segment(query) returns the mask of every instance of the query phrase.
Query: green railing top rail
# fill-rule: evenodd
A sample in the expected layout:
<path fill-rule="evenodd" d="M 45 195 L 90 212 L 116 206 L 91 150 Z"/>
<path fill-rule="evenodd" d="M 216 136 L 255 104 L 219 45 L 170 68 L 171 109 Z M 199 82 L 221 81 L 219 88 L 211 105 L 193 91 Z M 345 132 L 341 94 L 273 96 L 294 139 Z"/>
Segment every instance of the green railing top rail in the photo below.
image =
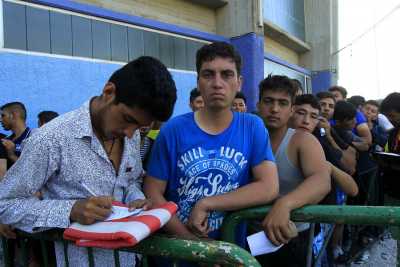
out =
<path fill-rule="evenodd" d="M 161 256 L 176 259 L 183 260 L 206 263 L 219 264 L 230 266 L 237 266 L 260 267 L 260 264 L 245 250 L 234 244 L 222 241 L 206 240 L 187 240 L 156 234 L 145 239 L 135 246 L 133 247 L 119 249 L 119 251 L 124 251 L 137 253 L 145 255 L 156 256 Z M 27 238 L 39 239 L 51 241 L 59 241 L 63 240 L 61 230 L 51 230 L 41 233 L 31 234 L 29 233 L 18 231 L 18 237 Z"/>
<path fill-rule="evenodd" d="M 356 206 L 316 205 L 311 205 L 292 211 L 291 216 L 291 220 L 301 222 L 339 223 L 344 224 L 371 225 L 389 225 L 400 226 L 400 207 L 386 206 Z M 253 208 L 245 209 L 232 213 L 224 219 L 222 230 L 222 240 L 234 243 L 235 239 L 235 230 L 237 225 L 244 220 L 262 220 L 271 208 L 271 206 L 263 206 Z"/>

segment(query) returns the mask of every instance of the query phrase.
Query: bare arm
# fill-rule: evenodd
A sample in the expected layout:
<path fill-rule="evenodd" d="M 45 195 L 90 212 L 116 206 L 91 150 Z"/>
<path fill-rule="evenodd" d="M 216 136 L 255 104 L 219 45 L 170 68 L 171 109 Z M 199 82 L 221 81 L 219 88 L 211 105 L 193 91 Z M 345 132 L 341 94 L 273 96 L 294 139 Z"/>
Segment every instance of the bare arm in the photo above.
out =
<path fill-rule="evenodd" d="M 354 180 L 350 175 L 333 165 L 329 162 L 326 163 L 330 166 L 330 167 L 332 171 L 332 176 L 334 180 L 334 181 L 342 190 L 344 192 L 348 195 L 352 196 L 353 197 L 357 195 L 358 193 L 358 187 Z"/>
<path fill-rule="evenodd" d="M 206 236 L 208 231 L 208 223 L 207 221 L 209 212 L 214 211 L 225 211 L 236 210 L 263 204 L 266 204 L 276 198 L 278 194 L 279 188 L 277 169 L 274 162 L 264 160 L 264 161 L 252 168 L 253 180 L 252 182 L 233 191 L 227 193 L 204 198 L 197 202 L 191 212 L 188 223 L 189 228 L 195 233 L 200 236 Z"/>
<path fill-rule="evenodd" d="M 296 132 L 292 138 L 291 143 L 296 146 L 296 152 L 297 161 L 305 179 L 299 186 L 289 193 L 277 200 L 263 222 L 264 229 L 272 242 L 276 244 L 287 243 L 291 235 L 291 231 L 289 221 L 291 211 L 297 208 L 303 207 L 304 205 L 318 203 L 330 190 L 330 171 L 326 164 L 325 156 L 321 146 L 315 137 L 307 133 Z"/>
<path fill-rule="evenodd" d="M 146 197 L 152 200 L 153 204 L 157 206 L 168 201 L 164 198 L 164 194 L 166 190 L 167 182 L 150 176 L 146 176 L 144 180 L 144 184 L 143 186 Z M 169 234 L 175 235 L 186 238 L 196 238 L 189 230 L 180 220 L 175 214 L 165 226 L 164 228 Z"/>
<path fill-rule="evenodd" d="M 372 143 L 372 136 L 369 128 L 367 123 L 362 123 L 358 125 L 357 126 L 356 128 L 358 136 L 363 140 L 363 142 L 367 144 L 368 146 L 369 147 Z"/>

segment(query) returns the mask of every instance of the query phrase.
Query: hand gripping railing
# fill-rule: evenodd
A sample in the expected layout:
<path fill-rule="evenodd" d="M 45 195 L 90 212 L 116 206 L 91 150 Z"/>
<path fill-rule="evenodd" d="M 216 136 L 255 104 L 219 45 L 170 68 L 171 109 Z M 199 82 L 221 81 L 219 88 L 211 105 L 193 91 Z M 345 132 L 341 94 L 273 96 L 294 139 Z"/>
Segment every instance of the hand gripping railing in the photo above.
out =
<path fill-rule="evenodd" d="M 367 225 L 383 225 L 400 226 L 400 207 L 386 206 L 354 206 L 316 205 L 311 205 L 292 211 L 291 216 L 291 220 L 299 222 L 335 223 L 340 224 Z M 253 208 L 245 209 L 232 213 L 225 218 L 222 227 L 222 240 L 234 243 L 235 241 L 235 230 L 239 223 L 248 220 L 255 220 L 262 221 L 272 206 L 262 206 Z"/>
<path fill-rule="evenodd" d="M 129 252 L 152 256 L 160 256 L 170 258 L 174 260 L 184 260 L 204 263 L 219 264 L 230 266 L 237 266 L 260 267 L 260 264 L 245 250 L 233 244 L 221 241 L 186 240 L 160 235 L 153 235 L 133 247 L 125 248 L 118 250 L 114 250 L 115 267 L 119 267 L 119 251 Z M 47 232 L 31 234 L 25 232 L 17 231 L 18 240 L 21 244 L 23 264 L 28 267 L 27 250 L 23 243 L 28 239 L 33 239 L 40 240 L 42 247 L 43 264 L 48 267 L 48 260 L 46 254 L 46 247 L 43 241 L 64 241 L 64 251 L 70 243 L 62 239 L 62 231 L 51 230 Z M 4 237 L 2 241 L 3 246 L 5 266 L 12 266 L 9 255 L 7 255 L 6 240 Z M 88 258 L 90 267 L 95 267 L 92 248 L 88 248 Z M 68 262 L 68 258 L 64 258 L 64 266 L 69 266 Z"/>

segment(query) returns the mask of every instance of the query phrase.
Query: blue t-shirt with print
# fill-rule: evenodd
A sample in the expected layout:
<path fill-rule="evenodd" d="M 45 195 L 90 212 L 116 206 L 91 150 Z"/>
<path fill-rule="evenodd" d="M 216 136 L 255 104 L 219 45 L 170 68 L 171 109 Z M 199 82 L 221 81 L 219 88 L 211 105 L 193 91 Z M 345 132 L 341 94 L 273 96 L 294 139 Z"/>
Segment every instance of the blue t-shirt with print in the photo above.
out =
<path fill-rule="evenodd" d="M 215 135 L 208 134 L 198 127 L 194 119 L 194 113 L 189 113 L 175 117 L 163 126 L 153 148 L 148 167 L 148 175 L 168 182 L 165 197 L 170 201 L 174 201 L 179 207 L 177 214 L 183 224 L 187 221 L 191 211 L 196 202 L 205 197 L 217 195 L 233 191 L 250 182 L 251 168 L 256 166 L 265 160 L 274 161 L 274 159 L 269 140 L 269 135 L 260 118 L 251 114 L 233 112 L 233 119 L 229 127 L 219 134 Z M 211 231 L 209 236 L 213 238 L 219 238 L 219 229 L 222 224 L 225 212 L 210 212 L 208 224 Z"/>

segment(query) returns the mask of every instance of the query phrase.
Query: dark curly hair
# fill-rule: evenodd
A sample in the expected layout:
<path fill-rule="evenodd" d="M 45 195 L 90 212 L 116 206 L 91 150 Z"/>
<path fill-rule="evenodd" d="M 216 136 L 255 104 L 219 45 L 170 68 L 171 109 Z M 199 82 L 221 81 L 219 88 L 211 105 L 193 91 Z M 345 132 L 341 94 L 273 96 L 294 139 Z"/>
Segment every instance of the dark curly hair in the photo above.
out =
<path fill-rule="evenodd" d="M 261 101 L 264 91 L 273 91 L 284 92 L 288 94 L 291 100 L 292 105 L 293 104 L 296 96 L 296 93 L 297 89 L 293 83 L 291 79 L 286 76 L 280 75 L 275 75 L 269 74 L 265 79 L 260 82 L 259 87 L 259 100 Z"/>
<path fill-rule="evenodd" d="M 175 83 L 170 73 L 164 65 L 158 60 L 154 58 L 146 56 L 144 56 L 132 61 L 113 73 L 109 80 L 111 82 L 116 86 L 116 103 L 120 102 L 131 107 L 138 107 L 144 110 L 157 120 L 162 121 L 166 121 L 171 117 L 177 97 L 177 95 Z"/>
<path fill-rule="evenodd" d="M 199 74 L 201 67 L 204 62 L 208 62 L 214 60 L 216 57 L 232 59 L 235 63 L 236 69 L 239 76 L 241 72 L 241 67 L 242 63 L 240 54 L 237 52 L 233 46 L 225 42 L 215 42 L 210 44 L 205 45 L 198 50 L 196 54 L 196 66 L 197 74 Z"/>
<path fill-rule="evenodd" d="M 380 107 L 380 111 L 381 113 L 386 114 L 394 111 L 396 112 L 400 112 L 400 93 L 398 92 L 394 92 L 390 94 L 386 96 L 386 97 L 381 103 Z"/>

